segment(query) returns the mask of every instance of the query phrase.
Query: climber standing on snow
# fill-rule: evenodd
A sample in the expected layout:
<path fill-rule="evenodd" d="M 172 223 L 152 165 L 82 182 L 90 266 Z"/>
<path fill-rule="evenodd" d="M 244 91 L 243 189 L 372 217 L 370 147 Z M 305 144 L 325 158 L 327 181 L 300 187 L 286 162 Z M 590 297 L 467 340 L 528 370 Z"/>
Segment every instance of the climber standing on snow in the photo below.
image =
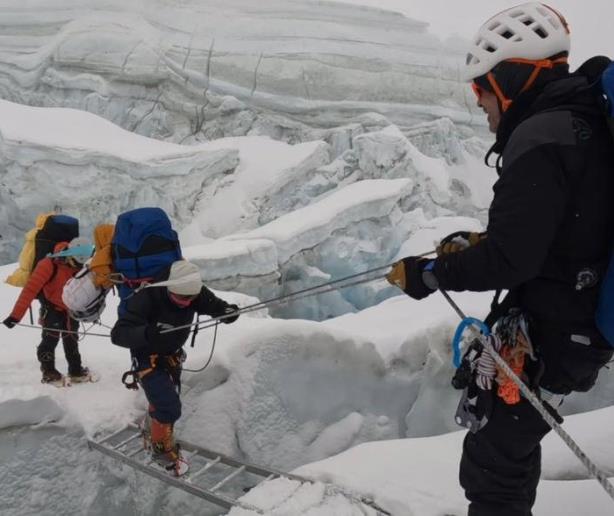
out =
<path fill-rule="evenodd" d="M 38 299 L 41 304 L 39 322 L 42 327 L 42 339 L 37 349 L 37 355 L 42 373 L 42 383 L 54 383 L 63 381 L 63 375 L 55 368 L 55 349 L 61 336 L 70 379 L 76 382 L 85 381 L 91 376 L 88 368 L 83 367 L 78 347 L 78 336 L 79 322 L 70 316 L 62 299 L 62 293 L 65 285 L 82 267 L 89 255 L 77 254 L 73 256 L 46 257 L 38 262 L 15 304 L 11 314 L 2 323 L 10 329 L 20 322 L 34 300 Z M 71 247 L 82 247 L 82 240 L 78 238 L 70 242 L 61 242 L 55 245 L 54 254 L 60 254 Z"/>
<path fill-rule="evenodd" d="M 205 314 L 215 317 L 227 315 L 222 321 L 230 324 L 238 319 L 238 306 L 221 300 L 202 284 L 199 268 L 188 261 L 182 260 L 174 262 L 158 279 L 129 298 L 124 313 L 120 315 L 111 333 L 112 342 L 119 346 L 130 348 L 133 360 L 133 370 L 149 401 L 150 432 L 153 459 L 163 467 L 179 476 L 187 472 L 188 466 L 182 459 L 180 451 L 174 440 L 173 427 L 181 414 L 181 404 L 179 395 L 181 368 L 185 357 L 183 347 L 190 334 L 194 314 Z"/>
<path fill-rule="evenodd" d="M 546 4 L 531 2 L 506 10 L 489 19 L 479 30 L 467 57 L 466 73 L 496 140 L 487 157 L 498 155 L 496 166 L 499 178 L 495 185 L 486 235 L 458 234 L 443 239 L 440 255 L 434 260 L 408 256 L 395 265 L 387 278 L 416 300 L 424 298 L 437 290 L 478 291 L 509 289 L 509 294 L 501 304 L 496 304 L 487 321 L 495 328 L 515 328 L 502 338 L 505 345 L 500 354 L 505 358 L 522 348 L 514 364 L 530 388 L 555 407 L 572 391 L 588 391 L 595 383 L 599 370 L 611 359 L 613 351 L 594 324 L 601 282 L 609 259 L 614 231 L 614 146 L 600 99 L 590 87 L 608 63 L 606 58 L 593 58 L 571 75 L 568 69 L 569 29 L 564 17 Z M 541 468 L 540 441 L 551 430 L 533 406 L 517 393 L 502 388 L 482 384 L 482 394 L 471 409 L 479 424 L 465 438 L 460 468 L 460 481 L 470 502 L 469 516 L 530 516 Z"/>

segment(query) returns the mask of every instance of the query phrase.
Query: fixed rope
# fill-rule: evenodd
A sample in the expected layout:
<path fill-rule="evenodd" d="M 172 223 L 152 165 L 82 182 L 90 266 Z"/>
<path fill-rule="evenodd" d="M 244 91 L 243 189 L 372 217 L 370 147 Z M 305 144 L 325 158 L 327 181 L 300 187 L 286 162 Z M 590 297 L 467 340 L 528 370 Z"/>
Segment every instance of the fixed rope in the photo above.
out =
<path fill-rule="evenodd" d="M 20 323 L 15 323 L 16 326 L 47 331 L 51 332 L 60 333 L 66 333 L 78 335 L 82 337 L 88 336 L 103 337 L 110 338 L 110 334 L 105 334 L 95 333 L 87 331 L 81 331 L 62 329 L 46 327 L 39 325 Z"/>
<path fill-rule="evenodd" d="M 380 274 L 371 276 L 381 271 L 390 269 L 395 263 L 391 263 L 321 284 L 303 289 L 243 307 L 236 311 L 207 319 L 199 322 L 178 326 L 160 331 L 160 334 L 169 333 L 187 328 L 207 329 L 215 326 L 226 319 L 239 315 L 265 309 L 269 307 L 284 304 L 343 289 L 384 279 L 385 275 Z M 31 324 L 17 323 L 18 326 L 49 331 L 69 333 L 84 336 L 90 336 L 110 338 L 110 334 L 95 333 L 87 331 L 61 330 Z M 417 256 L 423 257 L 431 255 L 436 251 L 432 250 Z M 112 328 L 99 322 L 98 324 L 108 329 Z"/>
<path fill-rule="evenodd" d="M 384 279 L 385 275 L 381 275 L 373 276 L 368 278 L 358 279 L 381 271 L 390 269 L 396 262 L 370 269 L 368 270 L 314 286 L 303 289 L 243 307 L 236 311 L 195 323 L 175 327 L 160 331 L 161 334 L 172 332 L 187 328 L 197 327 L 202 330 L 210 327 L 215 323 L 235 316 L 256 311 L 280 304 L 283 304 L 314 296 L 323 294 L 362 284 Z M 436 250 L 432 250 L 416 256 L 425 257 L 434 254 Z"/>

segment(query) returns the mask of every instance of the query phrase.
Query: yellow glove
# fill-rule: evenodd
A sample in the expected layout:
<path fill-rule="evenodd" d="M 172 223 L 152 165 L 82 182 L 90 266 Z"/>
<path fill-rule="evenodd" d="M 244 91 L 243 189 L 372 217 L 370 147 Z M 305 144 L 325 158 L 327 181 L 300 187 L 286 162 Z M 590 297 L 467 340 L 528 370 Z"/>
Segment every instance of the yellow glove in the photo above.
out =
<path fill-rule="evenodd" d="M 437 290 L 436 279 L 431 271 L 434 264 L 433 261 L 423 257 L 406 257 L 393 265 L 392 269 L 386 276 L 388 282 L 404 291 L 408 295 L 413 298 L 419 300 L 424 298 Z M 426 278 L 429 281 L 425 281 L 425 274 Z"/>
<path fill-rule="evenodd" d="M 399 261 L 394 264 L 390 272 L 386 276 L 387 281 L 391 284 L 405 291 L 406 287 L 406 280 L 405 265 L 403 261 Z"/>
<path fill-rule="evenodd" d="M 487 236 L 486 233 L 469 232 L 463 231 L 459 231 L 449 235 L 443 239 L 441 241 L 439 245 L 436 249 L 437 256 L 458 252 L 475 245 Z"/>

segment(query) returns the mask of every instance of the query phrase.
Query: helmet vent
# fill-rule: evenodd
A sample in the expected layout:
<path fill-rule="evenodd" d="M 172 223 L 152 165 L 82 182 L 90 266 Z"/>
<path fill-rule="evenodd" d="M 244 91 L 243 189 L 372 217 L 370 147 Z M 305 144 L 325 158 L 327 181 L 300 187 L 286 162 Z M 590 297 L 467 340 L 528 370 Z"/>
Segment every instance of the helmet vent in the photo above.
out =
<path fill-rule="evenodd" d="M 481 61 L 477 57 L 470 53 L 468 53 L 466 57 L 466 65 L 473 64 L 477 64 Z"/>

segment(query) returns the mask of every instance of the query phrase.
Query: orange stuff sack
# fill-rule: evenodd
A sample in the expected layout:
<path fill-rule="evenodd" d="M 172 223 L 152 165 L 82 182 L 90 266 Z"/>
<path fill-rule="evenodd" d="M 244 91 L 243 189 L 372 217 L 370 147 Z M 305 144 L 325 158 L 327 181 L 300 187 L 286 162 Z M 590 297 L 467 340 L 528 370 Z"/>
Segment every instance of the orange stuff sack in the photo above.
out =
<path fill-rule="evenodd" d="M 109 276 L 113 273 L 112 260 L 112 249 L 111 244 L 114 233 L 114 225 L 110 224 L 100 224 L 94 230 L 94 234 L 95 252 L 89 265 L 89 269 L 93 274 L 93 280 L 96 287 L 108 289 L 114 285 Z"/>

